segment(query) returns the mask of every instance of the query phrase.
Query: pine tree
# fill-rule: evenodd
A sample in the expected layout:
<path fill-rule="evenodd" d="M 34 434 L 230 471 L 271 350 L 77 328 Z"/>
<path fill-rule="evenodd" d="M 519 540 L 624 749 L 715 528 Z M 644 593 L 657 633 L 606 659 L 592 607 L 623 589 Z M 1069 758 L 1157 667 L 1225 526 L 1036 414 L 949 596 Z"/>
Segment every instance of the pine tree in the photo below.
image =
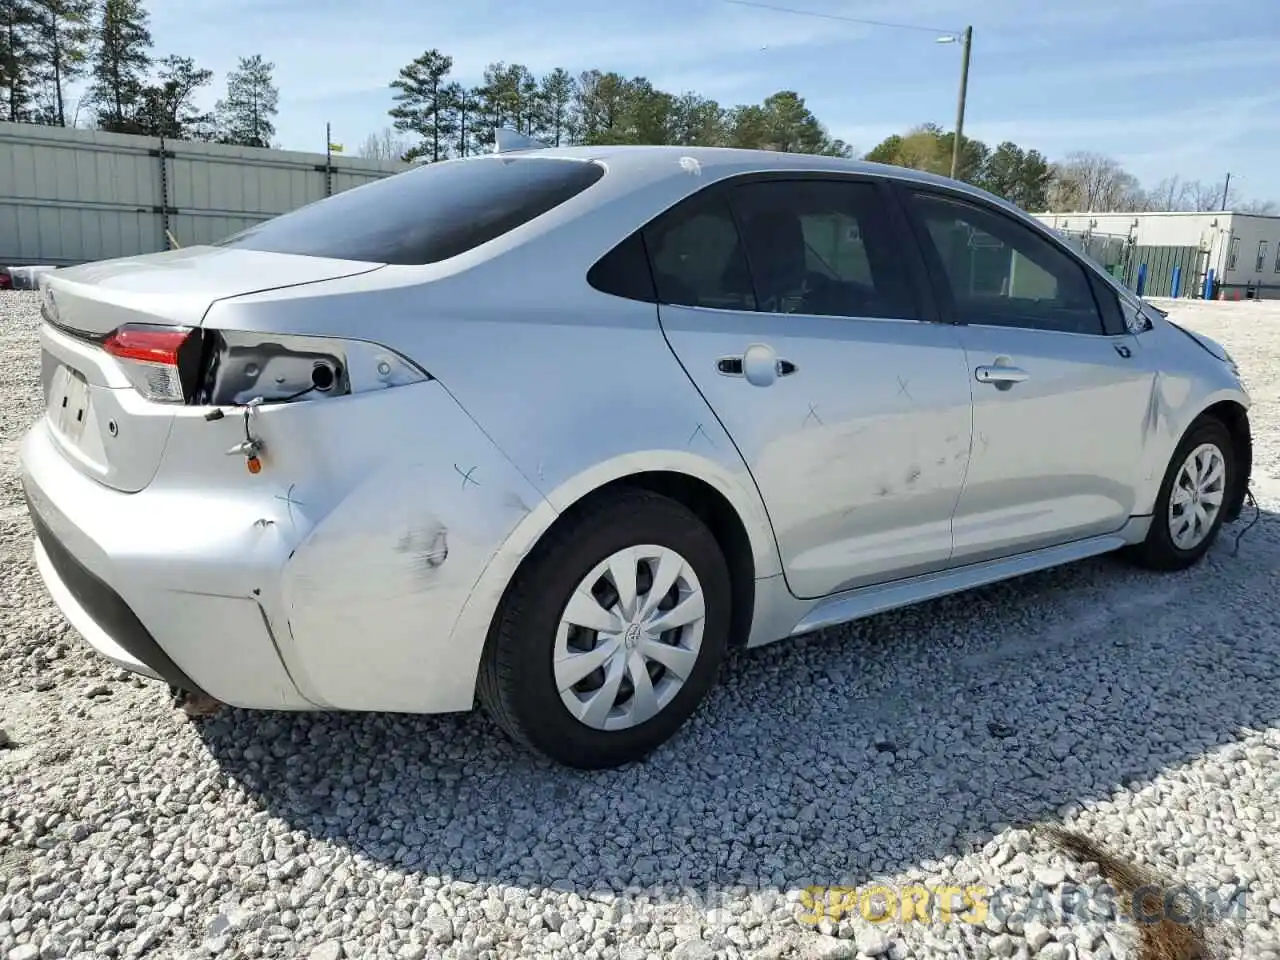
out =
<path fill-rule="evenodd" d="M 456 157 L 462 157 L 478 152 L 476 145 L 476 134 L 481 103 L 476 91 L 454 81 L 441 90 L 442 107 L 445 113 L 449 135 L 449 152 Z"/>
<path fill-rule="evenodd" d="M 557 147 L 570 138 L 573 124 L 572 109 L 575 85 L 572 76 L 564 68 L 556 68 L 542 78 L 540 89 L 540 98 L 544 113 L 543 118 L 543 132 L 552 144 Z"/>
<path fill-rule="evenodd" d="M 198 112 L 193 102 L 195 92 L 212 82 L 212 71 L 195 67 L 194 61 L 189 57 L 169 56 L 159 62 L 158 83 L 149 86 L 144 92 L 140 121 L 144 132 L 150 135 L 183 140 L 203 140 L 212 138 L 213 118 L 211 114 Z"/>
<path fill-rule="evenodd" d="M 429 157 L 432 162 L 441 160 L 452 130 L 445 92 L 447 78 L 453 66 L 452 58 L 432 48 L 401 69 L 397 78 L 389 85 L 397 91 L 394 97 L 396 104 L 389 112 L 397 130 L 416 134 L 422 139 L 406 155 L 406 159 Z"/>
<path fill-rule="evenodd" d="M 38 52 L 35 45 L 34 31 L 37 21 L 33 0 L 0 0 L 0 90 L 4 98 L 0 111 L 0 118 L 14 122 L 32 119 L 34 89 L 38 76 Z"/>
<path fill-rule="evenodd" d="M 98 31 L 99 43 L 93 66 L 91 96 L 97 107 L 99 125 L 103 130 L 128 133 L 140 132 L 137 114 L 142 105 L 146 74 L 151 64 L 150 53 L 152 42 L 148 26 L 149 16 L 139 0 L 102 0 Z"/>
<path fill-rule="evenodd" d="M 273 118 L 277 115 L 278 91 L 273 82 L 274 63 L 265 62 L 260 55 L 240 59 L 238 69 L 228 75 L 227 97 L 215 104 L 221 142 L 245 146 L 269 147 L 275 132 Z"/>
<path fill-rule="evenodd" d="M 94 0 L 32 0 L 37 22 L 34 38 L 46 99 L 48 103 L 46 121 L 53 125 L 66 126 L 65 90 L 68 84 L 83 75 L 88 64 L 93 31 Z"/>

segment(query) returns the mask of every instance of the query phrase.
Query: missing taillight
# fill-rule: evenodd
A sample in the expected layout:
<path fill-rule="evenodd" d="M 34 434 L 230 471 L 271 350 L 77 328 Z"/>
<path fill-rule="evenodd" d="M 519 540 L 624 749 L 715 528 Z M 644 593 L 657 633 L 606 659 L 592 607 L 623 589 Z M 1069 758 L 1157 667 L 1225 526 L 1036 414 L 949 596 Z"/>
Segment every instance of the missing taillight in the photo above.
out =
<path fill-rule="evenodd" d="M 316 345 L 305 343 L 294 337 L 272 337 L 223 331 L 209 332 L 210 343 L 199 395 L 199 402 L 221 405 L 242 405 L 257 399 L 267 402 L 279 402 L 299 399 L 315 390 L 334 397 L 347 393 L 341 357 Z"/>
<path fill-rule="evenodd" d="M 138 324 L 127 324 L 111 332 L 102 342 L 102 349 L 120 362 L 120 367 L 135 389 L 147 399 L 159 402 L 183 403 L 193 396 L 199 374 L 202 344 L 200 335 L 191 328 Z"/>
<path fill-rule="evenodd" d="M 312 387 L 321 392 L 328 392 L 332 390 L 337 378 L 335 368 L 324 362 L 317 362 L 312 368 Z"/>
<path fill-rule="evenodd" d="M 362 341 L 292 335 L 260 334 L 242 331 L 205 330 L 205 357 L 194 402 L 222 406 L 240 406 L 256 401 L 269 404 L 299 400 L 341 397 L 431 379 L 427 373 L 396 352 L 376 344 Z"/>

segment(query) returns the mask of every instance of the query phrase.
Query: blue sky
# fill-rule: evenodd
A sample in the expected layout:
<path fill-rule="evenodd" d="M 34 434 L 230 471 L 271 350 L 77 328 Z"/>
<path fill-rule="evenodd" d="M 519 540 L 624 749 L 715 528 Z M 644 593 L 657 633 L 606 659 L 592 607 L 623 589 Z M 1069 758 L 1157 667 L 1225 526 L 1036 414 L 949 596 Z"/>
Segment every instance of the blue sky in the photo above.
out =
<path fill-rule="evenodd" d="M 537 73 L 562 65 L 574 73 L 593 66 L 641 76 L 674 93 L 690 88 L 727 104 L 757 101 L 777 89 L 797 89 L 833 133 L 865 151 L 888 134 L 926 120 L 953 126 L 960 60 L 959 44 L 939 45 L 931 33 L 847 24 L 706 0 L 634 0 L 614 4 L 593 0 L 417 0 L 363 0 L 148 0 L 157 54 L 187 54 L 216 72 L 219 89 L 238 55 L 260 53 L 275 64 L 281 95 L 277 138 L 286 149 L 323 150 L 326 120 L 349 150 L 388 123 L 389 83 L 401 66 L 430 46 L 454 56 L 456 79 L 475 83 L 489 61 L 523 62 Z M 1280 13 L 1271 0 L 900 0 L 766 0 L 786 6 L 840 15 L 951 29 L 975 27 L 965 133 L 994 143 L 1008 138 L 1056 157 L 1080 148 L 1117 157 L 1148 186 L 1169 175 L 1219 182 L 1229 170 L 1243 197 L 1280 199 Z"/>

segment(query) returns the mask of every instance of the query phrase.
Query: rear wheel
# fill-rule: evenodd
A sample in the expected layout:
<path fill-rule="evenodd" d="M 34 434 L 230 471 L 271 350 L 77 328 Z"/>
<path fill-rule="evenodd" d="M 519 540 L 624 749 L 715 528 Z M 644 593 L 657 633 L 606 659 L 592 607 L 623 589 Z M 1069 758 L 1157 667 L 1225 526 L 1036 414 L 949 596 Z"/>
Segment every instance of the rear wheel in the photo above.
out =
<path fill-rule="evenodd" d="M 701 702 L 722 660 L 729 630 L 731 597 L 728 569 L 715 538 L 695 514 L 677 502 L 642 490 L 629 490 L 591 506 L 556 529 L 514 581 L 495 619 L 478 682 L 483 706 L 510 735 L 562 763 L 586 770 L 611 767 L 638 760 L 671 737 Z"/>
<path fill-rule="evenodd" d="M 1216 418 L 1204 415 L 1192 425 L 1177 448 L 1168 468 L 1157 499 L 1150 529 L 1145 541 L 1133 550 L 1131 555 L 1140 564 L 1152 569 L 1170 571 L 1184 569 L 1198 562 L 1215 540 L 1223 524 L 1225 502 L 1235 480 L 1232 440 L 1228 429 Z"/>

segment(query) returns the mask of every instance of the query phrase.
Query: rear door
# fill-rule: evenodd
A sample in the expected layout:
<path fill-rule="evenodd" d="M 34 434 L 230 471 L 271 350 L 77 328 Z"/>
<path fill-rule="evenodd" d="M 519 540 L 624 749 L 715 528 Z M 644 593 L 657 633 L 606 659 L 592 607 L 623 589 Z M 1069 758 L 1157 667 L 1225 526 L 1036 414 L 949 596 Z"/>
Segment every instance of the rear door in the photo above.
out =
<path fill-rule="evenodd" d="M 829 178 L 757 179 L 707 189 L 674 209 L 643 232 L 657 287 L 662 327 L 676 356 L 732 437 L 754 476 L 773 524 L 788 585 L 797 596 L 810 598 L 945 567 L 952 554 L 951 521 L 970 452 L 970 389 L 963 351 L 953 326 L 932 321 L 918 257 L 883 185 L 871 179 Z"/>
<path fill-rule="evenodd" d="M 1134 511 L 1154 374 L 1139 361 L 1140 343 L 1126 331 L 1115 295 L 1064 247 L 993 205 L 946 191 L 901 189 L 926 255 L 942 308 L 956 322 L 973 388 L 973 456 L 954 520 L 955 559 L 959 563 L 1018 553 L 1112 532 L 1124 525 Z"/>

